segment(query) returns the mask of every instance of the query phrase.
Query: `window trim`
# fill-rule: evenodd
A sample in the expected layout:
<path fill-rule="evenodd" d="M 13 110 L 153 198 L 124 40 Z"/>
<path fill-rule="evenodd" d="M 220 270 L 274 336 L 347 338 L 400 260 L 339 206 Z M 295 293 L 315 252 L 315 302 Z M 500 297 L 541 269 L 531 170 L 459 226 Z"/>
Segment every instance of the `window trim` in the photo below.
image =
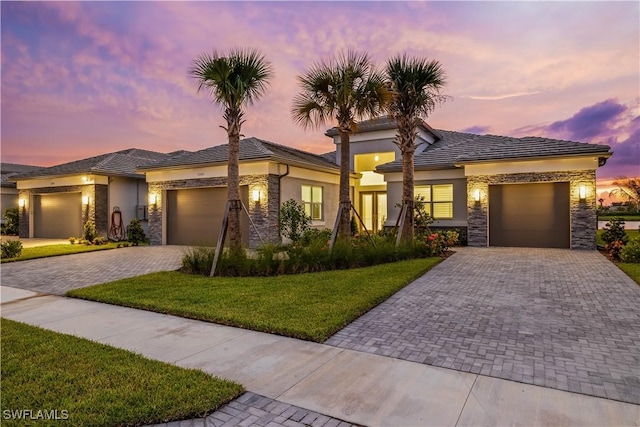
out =
<path fill-rule="evenodd" d="M 428 187 L 428 199 L 423 202 L 428 208 L 428 214 L 435 220 L 453 220 L 455 216 L 454 207 L 455 203 L 454 202 L 454 183 L 442 183 L 440 184 L 431 184 L 417 185 L 414 187 L 414 194 L 418 194 L 415 190 L 417 188 L 423 188 Z M 444 201 L 442 200 L 434 201 L 434 196 L 433 187 L 436 186 L 451 186 L 451 200 Z M 434 211 L 434 205 L 443 205 L 447 204 L 451 206 L 451 216 L 443 217 L 436 217 L 433 215 Z"/>
<path fill-rule="evenodd" d="M 310 216 L 313 223 L 320 222 L 324 222 L 324 187 L 320 185 L 306 184 L 301 184 L 301 201 L 306 214 L 308 204 L 309 208 Z M 320 215 L 319 219 L 313 217 L 314 204 L 319 205 Z M 303 191 L 304 187 L 308 187 L 311 200 L 309 201 L 305 201 Z M 318 202 L 314 200 L 314 189 L 320 189 L 320 201 Z"/>

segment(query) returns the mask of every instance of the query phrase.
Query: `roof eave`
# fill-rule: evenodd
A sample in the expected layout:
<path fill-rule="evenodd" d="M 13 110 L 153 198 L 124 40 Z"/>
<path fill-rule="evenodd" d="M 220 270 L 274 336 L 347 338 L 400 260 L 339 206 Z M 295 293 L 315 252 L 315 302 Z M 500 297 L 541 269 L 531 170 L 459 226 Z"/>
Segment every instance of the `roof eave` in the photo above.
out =
<path fill-rule="evenodd" d="M 591 153 L 567 154 L 542 156 L 538 155 L 532 156 L 525 156 L 494 159 L 467 160 L 454 162 L 456 167 L 462 167 L 466 165 L 475 164 L 492 163 L 516 161 L 521 161 L 540 160 L 585 157 L 609 158 L 614 153 L 608 152 L 593 152 Z"/>

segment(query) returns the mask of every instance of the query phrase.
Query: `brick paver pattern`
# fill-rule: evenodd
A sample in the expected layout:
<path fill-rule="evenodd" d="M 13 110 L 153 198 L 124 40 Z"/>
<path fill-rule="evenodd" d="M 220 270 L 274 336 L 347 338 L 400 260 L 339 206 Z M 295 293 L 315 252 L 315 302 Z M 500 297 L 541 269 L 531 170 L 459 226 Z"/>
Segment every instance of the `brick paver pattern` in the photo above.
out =
<path fill-rule="evenodd" d="M 374 309 L 331 337 L 325 344 L 447 368 L 632 403 L 640 404 L 640 287 L 598 252 L 551 249 L 491 248 L 463 248 L 454 255 Z"/>
<path fill-rule="evenodd" d="M 205 418 L 199 418 L 156 425 L 152 427 L 250 427 L 254 426 L 265 427 L 299 427 L 303 426 L 322 427 L 350 427 L 352 424 L 311 411 L 249 392 L 247 392 Z"/>
<path fill-rule="evenodd" d="M 63 295 L 69 290 L 141 275 L 157 271 L 178 270 L 181 266 L 181 260 L 187 248 L 179 246 L 141 246 L 115 249 L 31 260 L 2 264 L 0 275 L 2 285 L 14 287 L 48 294 Z"/>

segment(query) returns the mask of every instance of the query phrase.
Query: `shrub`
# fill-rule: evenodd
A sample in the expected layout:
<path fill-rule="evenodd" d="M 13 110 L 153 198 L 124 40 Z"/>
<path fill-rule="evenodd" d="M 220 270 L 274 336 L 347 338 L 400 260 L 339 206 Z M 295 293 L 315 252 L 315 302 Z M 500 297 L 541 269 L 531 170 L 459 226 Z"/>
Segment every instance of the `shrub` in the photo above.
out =
<path fill-rule="evenodd" d="M 75 244 L 76 242 L 76 238 L 74 237 L 69 237 L 68 239 L 71 245 Z"/>
<path fill-rule="evenodd" d="M 284 202 L 280 209 L 279 228 L 281 235 L 288 238 L 294 243 L 298 241 L 307 230 L 309 230 L 311 223 L 311 219 L 305 212 L 303 206 L 297 203 L 294 199 L 287 200 L 289 201 Z"/>
<path fill-rule="evenodd" d="M 326 243 L 330 241 L 332 233 L 332 230 L 327 228 L 323 229 L 318 229 L 310 228 L 304 232 L 299 242 L 303 246 L 308 246 L 317 241 Z"/>
<path fill-rule="evenodd" d="M 84 224 L 83 233 L 83 239 L 89 242 L 89 243 L 93 241 L 98 235 L 95 225 L 91 220 L 89 220 Z"/>
<path fill-rule="evenodd" d="M 22 252 L 23 246 L 21 240 L 9 240 L 4 242 L 0 243 L 0 248 L 1 254 L 0 254 L 2 258 L 15 258 L 20 256 Z"/>
<path fill-rule="evenodd" d="M 136 246 L 147 241 L 145 233 L 140 222 L 137 218 L 133 218 L 127 228 L 127 240 L 134 246 Z"/>
<path fill-rule="evenodd" d="M 640 238 L 635 238 L 628 243 L 621 251 L 620 255 L 620 259 L 624 262 L 629 263 L 640 263 Z"/>
<path fill-rule="evenodd" d="M 19 208 L 9 208 L 5 210 L 3 217 L 4 223 L 2 225 L 2 229 L 1 231 L 3 235 L 19 235 L 19 219 L 20 215 L 19 212 Z"/>
<path fill-rule="evenodd" d="M 217 267 L 216 268 L 216 275 L 229 276 L 249 276 L 255 273 L 256 269 L 255 266 L 256 260 L 249 259 L 244 248 L 229 248 L 229 250 L 224 251 L 219 258 Z M 209 265 L 210 267 L 213 263 L 213 257 Z"/>
<path fill-rule="evenodd" d="M 190 247 L 183 256 L 182 261 L 182 270 L 187 273 L 209 275 L 211 270 L 215 254 L 215 248 L 207 247 Z"/>
<path fill-rule="evenodd" d="M 625 222 L 623 218 L 619 217 L 616 217 L 609 220 L 605 225 L 604 230 L 602 236 L 603 241 L 607 244 L 613 243 L 617 241 L 621 241 L 623 245 L 627 243 L 629 238 L 625 231 Z"/>

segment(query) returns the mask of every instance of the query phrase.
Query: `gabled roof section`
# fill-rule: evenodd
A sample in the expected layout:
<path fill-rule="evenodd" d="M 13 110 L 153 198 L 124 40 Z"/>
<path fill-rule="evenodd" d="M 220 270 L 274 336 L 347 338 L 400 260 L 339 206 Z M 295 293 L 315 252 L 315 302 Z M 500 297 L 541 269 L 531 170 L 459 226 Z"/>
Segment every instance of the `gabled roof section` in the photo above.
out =
<path fill-rule="evenodd" d="M 356 125 L 356 130 L 352 133 L 361 133 L 384 130 L 391 130 L 397 128 L 396 122 L 388 116 L 381 117 L 359 122 Z M 438 133 L 438 131 L 434 129 L 421 119 L 417 119 L 418 126 L 427 132 L 432 134 L 436 140 L 441 137 Z M 333 137 L 339 135 L 338 127 L 329 128 L 325 133 L 326 136 Z"/>
<path fill-rule="evenodd" d="M 239 149 L 239 161 L 262 160 L 271 160 L 284 163 L 293 163 L 324 168 L 337 169 L 336 164 L 321 156 L 253 137 L 240 140 Z M 228 143 L 177 156 L 138 169 L 142 171 L 155 170 L 169 168 L 179 168 L 191 166 L 200 166 L 214 164 L 226 164 L 228 160 Z"/>
<path fill-rule="evenodd" d="M 526 137 L 520 138 L 492 135 L 480 135 L 442 130 L 437 131 L 443 137 L 417 156 L 416 154 L 414 163 L 416 170 L 438 169 L 459 167 L 467 163 L 559 157 L 589 155 L 607 158 L 611 155 L 610 147 L 606 145 L 592 144 L 538 137 Z M 383 172 L 402 171 L 402 159 L 378 166 L 377 170 Z"/>
<path fill-rule="evenodd" d="M 0 186 L 10 188 L 16 188 L 16 183 L 9 180 L 18 174 L 32 172 L 42 168 L 41 166 L 36 166 L 19 164 L 11 163 L 0 163 Z"/>
<path fill-rule="evenodd" d="M 26 173 L 22 173 L 11 178 L 12 181 L 23 179 L 82 174 L 96 174 L 120 176 L 142 177 L 142 175 L 136 173 L 136 169 L 171 157 L 171 155 L 152 151 L 132 148 L 112 153 L 105 154 L 49 167 L 42 168 Z"/>

